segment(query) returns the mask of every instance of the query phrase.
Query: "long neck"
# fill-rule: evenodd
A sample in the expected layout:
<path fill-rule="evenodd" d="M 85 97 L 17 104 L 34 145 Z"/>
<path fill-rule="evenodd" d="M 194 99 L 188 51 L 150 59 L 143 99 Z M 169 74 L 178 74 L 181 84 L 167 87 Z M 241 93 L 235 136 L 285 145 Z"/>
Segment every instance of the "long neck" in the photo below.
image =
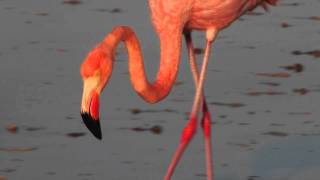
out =
<path fill-rule="evenodd" d="M 169 93 L 172 88 L 174 82 L 178 71 L 180 59 L 181 41 L 181 30 L 179 29 L 172 30 L 172 32 L 165 32 L 159 33 L 160 45 L 160 64 L 156 78 L 154 82 L 150 83 L 147 78 L 144 67 L 143 58 L 139 41 L 136 35 L 133 30 L 129 27 L 121 26 L 116 26 L 112 32 L 108 34 L 104 41 L 108 48 L 110 48 L 111 52 L 115 52 L 116 47 L 120 41 L 124 42 L 127 49 L 129 61 L 129 69 L 131 82 L 135 90 L 142 98 L 148 102 L 153 103 L 157 102 L 166 97 Z"/>

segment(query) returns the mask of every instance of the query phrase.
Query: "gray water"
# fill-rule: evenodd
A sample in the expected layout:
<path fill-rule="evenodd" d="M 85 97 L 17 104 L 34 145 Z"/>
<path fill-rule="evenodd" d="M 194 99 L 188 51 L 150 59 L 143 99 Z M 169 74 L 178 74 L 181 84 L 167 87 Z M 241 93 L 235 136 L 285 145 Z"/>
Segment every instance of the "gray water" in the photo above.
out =
<path fill-rule="evenodd" d="M 178 82 L 168 97 L 160 103 L 152 105 L 146 103 L 136 95 L 130 85 L 127 69 L 127 56 L 120 46 L 112 78 L 101 98 L 101 123 L 104 137 L 102 141 L 95 140 L 83 124 L 79 113 L 82 88 L 82 83 L 79 73 L 79 67 L 87 53 L 116 25 L 128 25 L 134 28 L 141 41 L 149 80 L 154 77 L 158 68 L 159 50 L 158 40 L 150 21 L 147 1 L 107 0 L 84 0 L 78 5 L 63 4 L 62 0 L 56 1 L 31 0 L 27 1 L 11 0 L 0 0 L 0 93 L 0 179 L 17 180 L 55 180 L 59 179 L 90 180 L 145 180 L 162 179 L 172 155 L 179 141 L 181 131 L 187 120 L 186 112 L 190 111 L 194 92 L 192 78 L 189 68 L 184 43 Z M 320 123 L 319 119 L 320 93 L 319 73 L 320 65 L 319 53 L 320 47 L 320 0 L 296 1 L 282 0 L 279 6 L 270 8 L 270 13 L 266 13 L 260 8 L 256 10 L 257 14 L 246 15 L 222 32 L 214 45 L 206 79 L 205 90 L 213 120 L 213 147 L 215 180 L 317 180 L 320 175 Z M 192 142 L 177 169 L 173 180 L 205 180 L 205 169 L 203 137 L 200 129 Z M 194 33 L 195 47 L 203 47 L 205 36 L 201 33 Z M 281 67 L 296 64 L 304 67 L 302 72 L 295 72 Z M 14 134 L 6 129 L 12 123 L 19 128 Z M 161 127 L 159 132 L 141 131 L 155 126 Z M 268 77 L 280 72 L 288 77 Z M 141 113 L 133 114 L 132 109 L 141 110 Z M 79 137 L 71 136 L 67 133 L 78 133 Z"/>

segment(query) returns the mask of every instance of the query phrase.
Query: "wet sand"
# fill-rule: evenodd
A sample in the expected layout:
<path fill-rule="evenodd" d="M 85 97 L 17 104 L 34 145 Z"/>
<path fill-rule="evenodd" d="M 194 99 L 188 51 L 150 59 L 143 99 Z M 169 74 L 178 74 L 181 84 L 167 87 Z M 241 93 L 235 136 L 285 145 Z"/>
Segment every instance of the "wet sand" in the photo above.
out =
<path fill-rule="evenodd" d="M 142 101 L 131 88 L 127 72 L 127 56 L 122 46 L 119 48 L 113 75 L 101 98 L 101 118 L 103 137 L 101 142 L 95 139 L 84 126 L 79 113 L 82 84 L 79 73 L 79 66 L 89 50 L 107 34 L 114 26 L 119 24 L 132 26 L 141 40 L 148 75 L 152 80 L 156 73 L 159 56 L 159 44 L 149 18 L 149 11 L 146 1 L 128 3 L 124 0 L 92 1 L 84 0 L 80 1 L 0 0 L 0 40 L 0 88 L 0 179 L 17 180 L 25 179 L 32 180 L 70 179 L 79 180 L 125 180 L 129 179 L 144 180 L 162 179 L 168 164 L 179 140 L 179 135 L 187 119 L 186 113 L 190 111 L 194 91 L 184 44 L 182 53 L 181 66 L 177 83 L 169 96 L 157 105 L 150 105 Z M 269 14 L 259 9 L 243 17 L 221 33 L 214 46 L 205 87 L 205 91 L 212 115 L 215 176 L 216 180 L 317 180 L 320 175 L 320 124 L 319 117 L 320 81 L 319 83 L 320 55 L 320 4 L 320 0 L 298 1 L 283 0 L 278 7 L 271 8 Z M 205 180 L 204 146 L 200 128 L 197 134 L 178 167 L 173 179 L 194 180 Z M 202 33 L 194 33 L 195 46 L 200 60 L 204 42 Z"/>

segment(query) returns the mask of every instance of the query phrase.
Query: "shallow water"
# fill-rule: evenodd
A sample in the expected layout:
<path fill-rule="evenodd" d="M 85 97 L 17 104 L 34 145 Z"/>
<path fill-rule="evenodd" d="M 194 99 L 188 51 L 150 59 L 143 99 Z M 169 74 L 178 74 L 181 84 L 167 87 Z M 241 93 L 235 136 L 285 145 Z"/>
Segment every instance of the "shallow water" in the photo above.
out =
<path fill-rule="evenodd" d="M 179 140 L 179 135 L 187 119 L 186 112 L 190 111 L 194 91 L 184 46 L 178 82 L 167 99 L 153 106 L 142 101 L 131 88 L 127 72 L 127 56 L 120 48 L 112 78 L 101 99 L 101 120 L 104 139 L 100 142 L 93 138 L 84 126 L 79 114 L 82 85 L 79 73 L 79 67 L 87 53 L 113 26 L 121 24 L 132 26 L 140 38 L 144 53 L 146 67 L 150 80 L 156 75 L 159 50 L 158 40 L 151 25 L 148 7 L 146 1 L 130 3 L 124 0 L 92 1 L 85 0 L 78 4 L 65 4 L 60 1 L 49 1 L 31 0 L 27 1 L 9 0 L 0 0 L 0 40 L 0 88 L 0 175 L 10 180 L 75 179 L 86 180 L 105 179 L 112 180 L 141 179 L 146 180 L 161 179 Z M 319 0 L 295 1 L 283 0 L 278 7 L 271 8 L 270 14 L 257 9 L 255 14 L 246 15 L 220 34 L 214 46 L 205 87 L 206 95 L 213 118 L 213 132 L 215 176 L 217 180 L 316 180 L 320 175 L 319 107 L 320 89 L 319 77 L 320 59 L 315 50 L 320 50 L 320 39 Z M 178 167 L 173 179 L 194 180 L 205 179 L 204 146 L 200 128 L 197 134 Z M 203 47 L 203 33 L 194 33 L 195 47 Z M 283 66 L 298 64 L 304 66 L 301 72 L 284 69 Z M 18 129 L 9 131 L 5 128 L 14 122 Z M 161 129 L 152 131 L 153 126 Z"/>

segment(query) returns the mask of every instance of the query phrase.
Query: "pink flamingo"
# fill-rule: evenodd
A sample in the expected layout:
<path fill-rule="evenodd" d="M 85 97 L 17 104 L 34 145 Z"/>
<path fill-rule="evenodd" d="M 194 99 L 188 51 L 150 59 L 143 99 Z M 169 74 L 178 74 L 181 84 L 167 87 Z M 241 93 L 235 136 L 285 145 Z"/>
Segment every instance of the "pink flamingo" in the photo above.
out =
<path fill-rule="evenodd" d="M 196 91 L 189 121 L 182 132 L 180 142 L 171 162 L 164 178 L 166 180 L 170 179 L 179 160 L 196 131 L 197 126 L 198 112 L 202 104 L 202 110 L 203 114 L 201 124 L 204 133 L 207 170 L 207 180 L 213 180 L 213 173 L 211 147 L 211 119 L 205 99 L 203 89 L 207 65 L 210 53 L 211 46 L 219 31 L 227 27 L 234 21 L 246 12 L 252 10 L 260 5 L 267 9 L 267 4 L 275 5 L 278 0 L 149 0 L 149 4 L 151 11 L 152 21 L 160 39 L 160 66 L 155 81 L 151 84 L 147 79 L 145 73 L 142 54 L 139 41 L 134 32 L 130 27 L 122 26 L 117 26 L 88 54 L 81 67 L 81 73 L 83 80 L 83 94 L 81 108 L 81 113 L 84 123 L 97 139 L 102 139 L 99 117 L 99 96 L 111 76 L 116 48 L 120 41 L 124 42 L 127 49 L 129 60 L 129 68 L 131 83 L 136 92 L 146 101 L 150 103 L 155 103 L 161 100 L 167 96 L 172 88 L 176 77 L 179 66 L 182 35 L 184 35 L 188 50 L 190 65 L 196 87 Z M 201 69 L 199 73 L 195 60 L 194 49 L 192 43 L 191 30 L 200 30 L 206 32 L 206 42 L 204 55 Z"/>

